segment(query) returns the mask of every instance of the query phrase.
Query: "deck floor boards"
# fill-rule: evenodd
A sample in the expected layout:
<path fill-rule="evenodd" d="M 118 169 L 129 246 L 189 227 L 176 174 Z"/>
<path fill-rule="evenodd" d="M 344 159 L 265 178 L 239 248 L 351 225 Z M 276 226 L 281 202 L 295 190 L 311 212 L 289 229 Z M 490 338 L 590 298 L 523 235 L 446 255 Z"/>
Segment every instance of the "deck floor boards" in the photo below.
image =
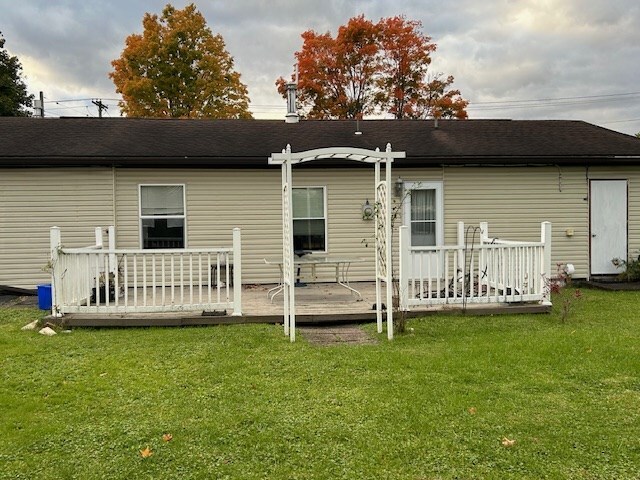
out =
<path fill-rule="evenodd" d="M 243 285 L 242 296 L 243 309 L 242 316 L 232 316 L 232 311 L 218 312 L 214 315 L 198 312 L 128 313 L 101 313 L 85 314 L 77 313 L 65 315 L 62 320 L 68 326 L 104 327 L 179 326 L 228 324 L 239 323 L 282 323 L 284 311 L 282 294 L 276 296 L 272 302 L 268 297 L 268 291 L 275 285 Z M 353 282 L 352 286 L 362 293 L 362 301 L 358 300 L 357 296 L 334 283 L 313 283 L 295 289 L 296 311 L 296 324 L 331 324 L 369 322 L 374 322 L 376 318 L 375 305 L 375 282 Z M 477 314 L 524 313 L 542 313 L 550 311 L 548 307 L 535 304 L 501 305 L 468 305 L 467 312 Z M 407 313 L 408 317 L 419 317 L 441 312 L 453 312 L 461 310 L 459 306 L 439 306 L 413 310 Z M 386 303 L 386 294 L 383 284 L 382 303 Z M 50 316 L 50 321 L 60 321 Z"/>

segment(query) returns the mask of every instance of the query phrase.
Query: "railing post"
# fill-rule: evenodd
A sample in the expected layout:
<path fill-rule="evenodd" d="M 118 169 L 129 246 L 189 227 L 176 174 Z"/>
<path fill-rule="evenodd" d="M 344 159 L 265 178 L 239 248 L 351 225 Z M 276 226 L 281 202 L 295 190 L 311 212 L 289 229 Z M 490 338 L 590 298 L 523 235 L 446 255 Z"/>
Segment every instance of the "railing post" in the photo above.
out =
<path fill-rule="evenodd" d="M 410 247 L 409 226 L 401 226 L 399 229 L 399 257 L 400 261 L 399 270 L 399 305 L 401 311 L 408 311 L 409 272 L 411 267 L 411 256 Z"/>
<path fill-rule="evenodd" d="M 111 251 L 116 249 L 116 233 L 115 226 L 108 226 L 108 250 Z M 115 253 L 109 253 L 109 273 L 113 273 L 115 278 L 117 274 L 117 261 Z"/>
<path fill-rule="evenodd" d="M 95 284 L 96 291 L 96 295 L 98 298 L 99 294 L 98 290 L 99 288 L 99 278 L 101 271 L 101 266 L 103 262 L 101 262 L 103 256 L 96 256 L 95 272 L 96 286 Z M 97 249 L 103 249 L 103 236 L 102 227 L 95 227 L 95 245 Z"/>
<path fill-rule="evenodd" d="M 458 269 L 463 271 L 465 263 L 464 254 L 465 239 L 464 222 L 460 221 L 457 224 L 457 244 L 459 248 L 457 252 L 458 258 Z M 458 277 L 458 272 L 454 272 L 456 282 Z"/>
<path fill-rule="evenodd" d="M 551 280 L 551 250 L 552 224 L 549 222 L 541 222 L 541 242 L 543 245 L 542 257 L 541 274 L 543 282 L 542 283 L 542 305 L 551 305 L 551 300 L 549 284 Z"/>
<path fill-rule="evenodd" d="M 61 317 L 58 299 L 58 292 L 57 292 L 59 285 L 58 281 L 60 278 L 58 270 L 59 249 L 61 248 L 61 237 L 60 228 L 56 226 L 50 228 L 50 254 L 51 276 L 51 302 L 52 300 L 51 311 L 53 317 Z"/>
<path fill-rule="evenodd" d="M 233 276 L 233 298 L 234 306 L 232 316 L 242 316 L 242 291 L 241 274 L 242 270 L 241 251 L 241 229 L 237 227 L 233 229 L 233 263 L 234 267 Z"/>
<path fill-rule="evenodd" d="M 488 222 L 480 222 L 480 243 L 483 244 L 488 242 L 488 237 L 489 239 L 488 232 Z"/>
<path fill-rule="evenodd" d="M 95 227 L 95 243 L 96 247 L 101 248 L 103 247 L 103 238 L 102 227 Z"/>

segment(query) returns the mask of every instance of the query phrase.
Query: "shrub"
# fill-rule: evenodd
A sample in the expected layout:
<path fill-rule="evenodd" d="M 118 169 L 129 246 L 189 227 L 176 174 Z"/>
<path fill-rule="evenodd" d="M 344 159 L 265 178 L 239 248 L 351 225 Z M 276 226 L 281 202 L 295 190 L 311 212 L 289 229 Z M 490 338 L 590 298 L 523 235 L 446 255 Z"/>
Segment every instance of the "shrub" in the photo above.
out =
<path fill-rule="evenodd" d="M 614 258 L 612 261 L 613 265 L 617 268 L 625 269 L 618 275 L 618 278 L 624 281 L 632 282 L 636 281 L 640 281 L 640 255 L 635 259 L 631 258 L 628 260 L 618 258 Z"/>

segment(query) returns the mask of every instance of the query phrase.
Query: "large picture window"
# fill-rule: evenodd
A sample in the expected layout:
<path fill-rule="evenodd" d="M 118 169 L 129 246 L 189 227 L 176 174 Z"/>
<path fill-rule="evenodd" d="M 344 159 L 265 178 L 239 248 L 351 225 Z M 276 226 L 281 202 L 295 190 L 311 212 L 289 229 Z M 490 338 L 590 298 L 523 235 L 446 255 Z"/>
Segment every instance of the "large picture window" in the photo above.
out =
<path fill-rule="evenodd" d="M 292 192 L 293 234 L 294 250 L 307 250 L 317 252 L 327 252 L 326 217 L 326 192 L 325 187 L 293 187 Z"/>
<path fill-rule="evenodd" d="M 139 195 L 140 203 L 141 244 L 143 249 L 162 249 L 185 248 L 186 244 L 185 213 L 185 185 L 140 185 Z"/>

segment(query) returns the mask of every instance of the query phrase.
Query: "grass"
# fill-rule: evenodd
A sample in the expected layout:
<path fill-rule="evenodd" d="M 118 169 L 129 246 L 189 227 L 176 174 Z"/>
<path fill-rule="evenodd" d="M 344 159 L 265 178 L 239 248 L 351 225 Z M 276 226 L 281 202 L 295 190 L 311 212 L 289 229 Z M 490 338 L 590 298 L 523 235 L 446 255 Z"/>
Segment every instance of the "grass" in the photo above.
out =
<path fill-rule="evenodd" d="M 171 329 L 78 329 L 49 338 L 19 328 L 41 314 L 33 309 L 0 309 L 0 478 L 172 478 L 365 479 L 541 478 L 630 479 L 640 476 L 640 323 L 637 293 L 585 291 L 564 322 L 557 311 L 549 315 L 476 317 L 470 316 L 437 316 L 408 322 L 413 331 L 388 343 L 382 334 L 378 345 L 319 347 L 308 345 L 301 336 L 294 345 L 286 340 L 279 326 L 259 325 Z M 501 444 L 505 438 L 516 442 L 510 447 Z M 152 455 L 144 459 L 140 452 L 148 448 Z"/>

